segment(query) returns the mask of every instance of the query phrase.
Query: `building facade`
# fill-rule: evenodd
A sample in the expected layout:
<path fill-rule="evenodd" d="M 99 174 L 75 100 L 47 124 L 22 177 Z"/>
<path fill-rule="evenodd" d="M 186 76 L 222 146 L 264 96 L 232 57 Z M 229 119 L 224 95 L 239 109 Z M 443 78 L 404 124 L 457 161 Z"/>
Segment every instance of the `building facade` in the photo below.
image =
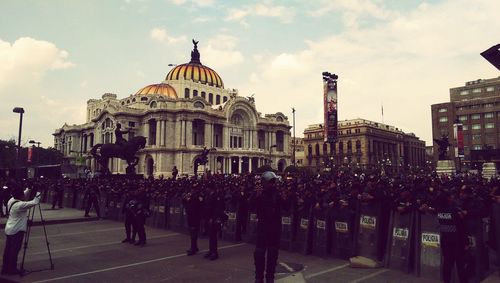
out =
<path fill-rule="evenodd" d="M 500 132 L 498 128 L 500 124 L 500 77 L 497 78 L 480 80 L 467 82 L 464 86 L 456 87 L 450 89 L 450 102 L 435 104 L 431 105 L 432 119 L 432 129 L 433 139 L 438 139 L 443 136 L 448 136 L 451 146 L 448 152 L 448 158 L 451 159 L 455 158 L 456 139 L 454 138 L 453 126 L 456 120 L 463 124 L 464 149 L 464 158 L 462 162 L 469 163 L 471 160 L 471 152 L 488 149 L 500 149 Z M 434 160 L 438 160 L 438 146 L 434 143 Z M 496 162 L 500 162 L 500 160 L 492 160 Z"/>
<path fill-rule="evenodd" d="M 405 133 L 401 130 L 395 127 L 363 119 L 353 119 L 338 122 L 338 141 L 332 146 L 324 142 L 324 133 L 323 124 L 314 124 L 307 127 L 304 132 L 305 166 L 317 168 L 324 168 L 332 165 L 339 166 L 343 165 L 366 168 L 387 167 L 399 169 L 406 168 L 422 167 L 425 166 L 425 142 L 421 140 L 412 133 Z"/>
<path fill-rule="evenodd" d="M 65 124 L 54 132 L 54 146 L 62 152 L 67 160 L 83 160 L 84 165 L 93 170 L 98 170 L 95 160 L 91 158 L 89 151 L 97 143 L 115 143 L 114 131 L 118 122 L 128 133 L 123 136 L 127 139 L 140 135 L 147 138 L 146 148 L 138 152 L 139 162 L 136 168 L 137 173 L 149 176 L 170 176 L 174 165 L 179 170 L 179 174 L 194 174 L 194 162 L 200 155 L 204 147 L 211 149 L 206 167 L 213 172 L 235 174 L 249 172 L 265 164 L 269 164 L 280 171 L 290 164 L 291 153 L 288 146 L 290 142 L 290 125 L 287 117 L 281 113 L 263 115 L 257 111 L 254 98 L 238 96 L 238 90 L 225 88 L 221 77 L 212 69 L 202 64 L 200 60 L 200 54 L 195 43 L 190 62 L 176 66 L 169 72 L 163 82 L 146 86 L 128 97 L 118 99 L 116 94 L 105 93 L 101 99 L 92 99 L 87 102 L 87 114 L 86 123 L 79 125 L 69 125 Z M 115 158 L 110 161 L 109 166 L 111 173 L 125 173 L 126 162 Z"/>
<path fill-rule="evenodd" d="M 305 157 L 304 144 L 303 138 L 295 137 L 296 138 L 291 137 L 291 142 L 289 146 L 289 150 L 292 154 L 292 166 L 293 164 L 293 159 L 294 145 L 295 147 L 295 155 L 296 165 L 297 167 L 304 166 L 305 162 L 304 161 Z"/>

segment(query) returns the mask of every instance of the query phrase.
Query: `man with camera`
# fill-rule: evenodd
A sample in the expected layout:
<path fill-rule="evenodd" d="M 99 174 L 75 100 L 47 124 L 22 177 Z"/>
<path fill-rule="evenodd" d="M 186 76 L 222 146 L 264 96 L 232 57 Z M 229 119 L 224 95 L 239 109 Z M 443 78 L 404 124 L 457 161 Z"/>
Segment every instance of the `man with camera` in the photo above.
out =
<path fill-rule="evenodd" d="M 21 248 L 24 235 L 27 229 L 28 221 L 28 209 L 40 203 L 40 192 L 37 192 L 36 196 L 30 201 L 24 201 L 27 195 L 29 195 L 29 190 L 24 191 L 19 187 L 15 187 L 12 191 L 12 197 L 8 202 L 7 212 L 9 216 L 5 226 L 6 241 L 3 258 L 2 274 L 7 275 L 13 275 L 20 274 L 20 272 L 17 268 L 17 260 L 18 254 Z"/>

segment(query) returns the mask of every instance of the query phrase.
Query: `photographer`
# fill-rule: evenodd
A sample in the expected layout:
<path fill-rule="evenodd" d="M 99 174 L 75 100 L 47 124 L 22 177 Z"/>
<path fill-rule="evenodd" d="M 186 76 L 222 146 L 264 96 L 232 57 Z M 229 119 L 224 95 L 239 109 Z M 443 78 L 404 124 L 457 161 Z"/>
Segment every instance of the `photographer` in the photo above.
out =
<path fill-rule="evenodd" d="M 37 193 L 33 200 L 29 201 L 24 201 L 26 195 L 28 195 L 29 189 L 23 192 L 21 188 L 17 187 L 12 190 L 12 197 L 8 202 L 8 212 L 9 216 L 5 226 L 6 242 L 3 258 L 2 274 L 11 275 L 20 274 L 20 272 L 17 268 L 17 257 L 20 250 L 25 233 L 27 229 L 28 215 L 28 209 L 40 203 L 40 192 Z"/>

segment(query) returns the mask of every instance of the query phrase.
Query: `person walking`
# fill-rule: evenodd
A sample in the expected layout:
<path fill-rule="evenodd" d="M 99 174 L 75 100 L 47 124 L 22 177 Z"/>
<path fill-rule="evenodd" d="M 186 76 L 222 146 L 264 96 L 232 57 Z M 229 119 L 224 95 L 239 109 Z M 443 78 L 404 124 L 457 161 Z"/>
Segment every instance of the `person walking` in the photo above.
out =
<path fill-rule="evenodd" d="M 23 191 L 21 188 L 17 187 L 12 190 L 12 197 L 8 202 L 8 209 L 7 213 L 9 214 L 5 227 L 6 241 L 3 257 L 2 275 L 16 275 L 21 273 L 17 268 L 17 260 L 19 252 L 21 248 L 24 235 L 27 229 L 28 215 L 28 209 L 40 203 L 40 192 L 37 193 L 33 200 L 28 201 L 24 201 L 25 197 L 29 192 L 29 190 Z"/>

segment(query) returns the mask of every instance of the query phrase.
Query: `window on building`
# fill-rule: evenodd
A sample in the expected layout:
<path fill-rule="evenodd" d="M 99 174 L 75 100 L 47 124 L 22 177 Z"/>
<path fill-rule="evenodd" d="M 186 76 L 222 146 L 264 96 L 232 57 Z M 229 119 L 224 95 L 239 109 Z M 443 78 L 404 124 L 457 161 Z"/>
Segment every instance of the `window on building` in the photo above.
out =
<path fill-rule="evenodd" d="M 351 130 L 349 128 L 347 131 L 347 134 L 351 134 Z"/>
<path fill-rule="evenodd" d="M 227 102 L 228 99 L 227 96 L 223 96 L 223 103 Z"/>
<path fill-rule="evenodd" d="M 467 90 L 462 90 L 460 93 L 460 95 L 468 95 L 469 93 L 469 91 Z"/>
<path fill-rule="evenodd" d="M 466 131 L 468 130 L 468 125 L 463 125 L 463 130 Z"/>
<path fill-rule="evenodd" d="M 486 123 L 485 126 L 486 129 L 490 129 L 495 128 L 495 124 L 493 123 Z"/>
<path fill-rule="evenodd" d="M 355 133 L 360 133 L 360 129 L 355 129 Z"/>
<path fill-rule="evenodd" d="M 447 108 L 440 108 L 439 107 L 438 112 L 442 113 L 447 112 Z"/>
<path fill-rule="evenodd" d="M 220 104 L 220 95 L 216 95 L 216 105 Z"/>
<path fill-rule="evenodd" d="M 190 98 L 190 89 L 189 88 L 185 88 L 185 93 L 184 97 L 186 98 Z"/>
<path fill-rule="evenodd" d="M 205 99 L 206 99 L 206 92 L 202 91 L 201 93 L 201 97 Z"/>
<path fill-rule="evenodd" d="M 477 104 L 475 105 L 471 105 L 470 108 L 473 109 L 477 109 L 481 107 L 481 105 Z"/>
<path fill-rule="evenodd" d="M 491 92 L 494 91 L 494 87 L 490 86 L 492 87 L 487 87 L 486 90 L 487 92 Z"/>
<path fill-rule="evenodd" d="M 157 102 L 153 101 L 150 103 L 150 108 L 157 108 Z"/>
<path fill-rule="evenodd" d="M 198 95 L 198 91 L 197 90 L 193 90 L 193 97 L 197 97 Z"/>
<path fill-rule="evenodd" d="M 479 114 L 475 114 L 471 115 L 471 117 L 472 120 L 477 120 L 481 118 L 481 115 Z"/>
<path fill-rule="evenodd" d="M 141 101 L 146 101 L 149 99 L 146 97 L 141 97 Z"/>
<path fill-rule="evenodd" d="M 128 124 L 129 127 L 135 127 L 135 122 L 131 121 L 129 121 Z"/>
<path fill-rule="evenodd" d="M 460 121 L 467 121 L 468 117 L 467 115 L 461 115 L 458 117 Z"/>
<path fill-rule="evenodd" d="M 481 128 L 481 124 L 473 124 L 472 127 L 473 130 L 480 130 Z"/>
<path fill-rule="evenodd" d="M 444 122 L 448 122 L 448 117 L 441 117 L 438 119 L 440 120 L 438 121 L 443 123 Z"/>
<path fill-rule="evenodd" d="M 320 156 L 320 149 L 319 144 L 316 144 L 315 146 L 315 150 L 316 156 Z"/>
<path fill-rule="evenodd" d="M 209 98 L 208 102 L 212 104 L 213 104 L 213 94 L 211 93 L 209 93 Z"/>
<path fill-rule="evenodd" d="M 489 119 L 490 118 L 494 118 L 494 113 L 492 112 L 488 112 L 490 113 L 485 113 L 484 116 L 484 118 Z"/>
<path fill-rule="evenodd" d="M 476 88 L 471 91 L 474 93 L 479 93 L 483 90 L 480 88 Z"/>
<path fill-rule="evenodd" d="M 481 145 L 473 145 L 472 148 L 474 150 L 481 150 Z"/>
<path fill-rule="evenodd" d="M 483 105 L 485 106 L 483 107 L 487 108 L 494 107 L 494 104 L 492 103 L 488 103 Z"/>
<path fill-rule="evenodd" d="M 481 140 L 481 135 L 479 134 L 474 134 L 473 136 L 472 134 L 472 139 L 473 141 L 477 141 Z"/>

